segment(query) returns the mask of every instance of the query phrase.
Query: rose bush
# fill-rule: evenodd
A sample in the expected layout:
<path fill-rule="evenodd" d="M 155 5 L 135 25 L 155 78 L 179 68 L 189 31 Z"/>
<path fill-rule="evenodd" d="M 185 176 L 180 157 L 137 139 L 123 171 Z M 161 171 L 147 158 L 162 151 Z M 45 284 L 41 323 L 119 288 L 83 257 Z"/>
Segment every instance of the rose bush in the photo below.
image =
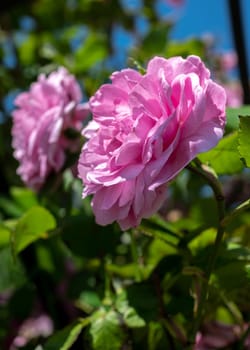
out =
<path fill-rule="evenodd" d="M 104 225 L 117 221 L 123 230 L 137 226 L 143 218 L 149 217 L 158 210 L 166 197 L 166 184 L 174 178 L 198 153 L 206 151 L 215 146 L 223 135 L 223 131 L 225 123 L 225 109 L 226 97 L 224 89 L 210 79 L 210 73 L 198 56 L 190 56 L 185 59 L 178 57 L 167 59 L 156 57 L 150 60 L 144 75 L 132 69 L 127 69 L 111 74 L 111 84 L 104 84 L 90 100 L 90 109 L 93 115 L 93 119 L 83 131 L 83 135 L 89 140 L 84 145 L 81 153 L 78 166 L 79 176 L 84 183 L 83 197 L 93 194 L 92 205 L 98 224 Z"/>
<path fill-rule="evenodd" d="M 65 162 L 65 153 L 67 150 L 73 152 L 78 149 L 77 144 L 74 139 L 68 138 L 65 132 L 69 129 L 80 132 L 82 126 L 82 122 L 88 114 L 88 103 L 80 104 L 82 97 L 81 89 L 74 76 L 70 74 L 65 68 L 62 67 L 47 76 L 41 74 L 36 82 L 32 84 L 29 91 L 19 94 L 15 100 L 15 104 L 18 108 L 13 113 L 13 125 L 12 132 L 13 140 L 12 145 L 14 149 L 14 157 L 19 161 L 20 165 L 17 171 L 26 185 L 37 190 L 42 186 L 51 172 L 57 172 L 62 169 Z"/>

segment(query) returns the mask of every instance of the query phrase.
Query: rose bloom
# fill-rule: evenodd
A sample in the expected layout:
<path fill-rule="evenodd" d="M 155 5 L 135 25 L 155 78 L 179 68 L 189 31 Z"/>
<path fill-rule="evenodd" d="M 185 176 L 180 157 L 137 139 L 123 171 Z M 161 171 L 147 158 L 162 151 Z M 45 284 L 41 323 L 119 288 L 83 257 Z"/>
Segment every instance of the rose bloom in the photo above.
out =
<path fill-rule="evenodd" d="M 224 89 L 211 80 L 209 71 L 198 57 L 190 56 L 186 59 L 179 57 L 167 59 L 156 57 L 149 62 L 144 76 L 132 69 L 127 69 L 111 74 L 111 84 L 102 85 L 90 100 L 90 108 L 94 118 L 83 131 L 83 135 L 89 140 L 83 146 L 78 165 L 79 176 L 84 183 L 83 197 L 93 194 L 92 205 L 98 224 L 105 225 L 117 220 L 122 230 L 139 225 L 141 219 L 149 217 L 159 209 L 166 197 L 166 184 L 174 178 L 198 153 L 206 151 L 215 146 L 223 135 L 223 131 L 225 123 L 225 109 L 226 97 Z"/>
<path fill-rule="evenodd" d="M 19 108 L 13 111 L 12 145 L 14 149 L 14 157 L 18 160 L 20 164 L 17 171 L 26 185 L 36 190 L 40 189 L 46 180 L 49 174 L 60 171 L 65 163 L 66 156 L 65 151 L 74 152 L 80 147 L 74 138 L 67 137 L 67 132 L 80 132 L 82 128 L 82 121 L 87 116 L 89 108 L 87 103 L 81 105 L 82 94 L 79 85 L 76 80 L 65 68 L 61 67 L 57 71 L 50 73 L 47 78 L 43 73 L 39 76 L 37 82 L 32 84 L 29 91 L 19 94 L 13 103 Z"/>

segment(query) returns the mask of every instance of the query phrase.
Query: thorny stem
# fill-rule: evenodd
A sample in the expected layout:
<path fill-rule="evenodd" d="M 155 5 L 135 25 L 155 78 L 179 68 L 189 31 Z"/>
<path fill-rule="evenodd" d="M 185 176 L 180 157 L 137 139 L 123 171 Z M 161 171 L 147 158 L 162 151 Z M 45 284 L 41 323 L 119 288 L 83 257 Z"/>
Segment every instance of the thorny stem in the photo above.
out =
<path fill-rule="evenodd" d="M 217 203 L 218 215 L 218 225 L 216 238 L 214 243 L 214 247 L 208 261 L 207 267 L 205 271 L 205 277 L 202 282 L 200 300 L 198 305 L 197 312 L 192 331 L 191 336 L 191 340 L 194 344 L 196 334 L 200 327 L 203 317 L 204 312 L 204 308 L 208 295 L 209 282 L 221 245 L 223 237 L 224 231 L 224 226 L 222 223 L 225 216 L 225 205 L 224 196 L 222 190 L 221 185 L 212 169 L 203 164 L 200 163 L 199 160 L 194 160 L 195 166 L 191 164 L 186 167 L 193 172 L 205 179 L 212 189 Z"/>

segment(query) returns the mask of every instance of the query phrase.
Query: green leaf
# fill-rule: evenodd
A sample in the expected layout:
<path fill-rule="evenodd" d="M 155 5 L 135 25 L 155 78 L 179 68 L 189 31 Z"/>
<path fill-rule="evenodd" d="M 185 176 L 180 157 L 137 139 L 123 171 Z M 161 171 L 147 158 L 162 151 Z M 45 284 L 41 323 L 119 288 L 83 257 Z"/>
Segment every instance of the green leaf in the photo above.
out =
<path fill-rule="evenodd" d="M 249 281 L 250 279 L 250 264 L 246 264 L 248 265 L 245 265 L 244 270 L 245 268 L 246 275 Z"/>
<path fill-rule="evenodd" d="M 17 204 L 24 209 L 27 210 L 36 205 L 38 205 L 38 202 L 35 193 L 31 190 L 27 188 L 17 187 L 13 187 L 10 189 L 11 195 Z"/>
<path fill-rule="evenodd" d="M 137 328 L 144 327 L 146 324 L 144 320 L 137 314 L 135 309 L 131 307 L 129 307 L 125 310 L 123 315 L 125 324 L 130 328 Z"/>
<path fill-rule="evenodd" d="M 29 34 L 29 35 L 22 43 L 18 48 L 19 57 L 21 62 L 26 65 L 33 63 L 35 56 L 38 44 L 38 40 L 37 36 L 33 34 Z"/>
<path fill-rule="evenodd" d="M 225 324 L 234 324 L 235 322 L 235 321 L 234 317 L 233 317 L 231 312 L 226 307 L 222 306 L 220 306 L 216 311 L 216 317 L 215 315 L 216 320 Z"/>
<path fill-rule="evenodd" d="M 7 245 L 10 241 L 11 230 L 2 223 L 0 223 L 0 247 Z"/>
<path fill-rule="evenodd" d="M 101 306 L 101 301 L 98 294 L 94 291 L 90 290 L 85 290 L 81 292 L 81 293 L 78 300 L 77 299 L 77 304 L 81 309 L 87 313 L 91 313 L 96 308 Z"/>
<path fill-rule="evenodd" d="M 8 246 L 0 250 L 0 267 L 1 265 L 0 272 L 0 292 L 21 286 L 25 281 L 26 280 L 25 273 L 23 267 L 18 259 L 19 258 L 14 259 L 13 256 L 10 246 Z"/>
<path fill-rule="evenodd" d="M 214 228 L 210 228 L 202 232 L 201 233 L 201 234 L 194 238 L 188 245 L 192 252 L 195 253 L 198 251 L 203 249 L 209 245 L 213 244 L 215 240 L 216 234 L 216 229 Z"/>
<path fill-rule="evenodd" d="M 18 220 L 13 236 L 13 240 L 14 248 L 17 253 L 21 251 L 27 247 L 27 246 L 40 238 L 47 238 L 47 231 L 54 229 L 56 226 L 56 222 L 54 218 L 50 212 L 42 207 L 37 206 L 32 208 L 28 211 Z"/>
<path fill-rule="evenodd" d="M 208 227 L 215 226 L 216 228 L 218 221 L 218 215 L 216 203 L 213 197 L 209 197 L 207 198 L 200 198 L 196 200 L 193 200 L 193 202 L 190 211 L 190 218 L 192 218 L 193 219 L 195 223 L 199 225 L 197 228 L 198 230 L 198 227 Z"/>
<path fill-rule="evenodd" d="M 63 329 L 59 331 L 49 338 L 49 339 L 45 344 L 43 349 L 46 350 L 67 350 L 71 348 L 71 347 L 75 342 L 79 336 L 83 328 L 89 323 L 89 319 L 86 319 L 81 322 L 78 321 L 74 323 L 69 325 Z"/>
<path fill-rule="evenodd" d="M 84 43 L 76 52 L 75 55 L 75 66 L 74 68 L 75 72 L 84 71 L 86 71 L 102 60 L 106 57 L 107 53 L 106 41 L 105 36 L 104 36 L 100 34 L 92 33 L 90 34 L 89 34 Z"/>
<path fill-rule="evenodd" d="M 162 240 L 156 238 L 152 240 L 152 241 L 149 245 L 147 251 L 147 257 L 145 257 L 146 264 L 149 271 L 151 273 L 152 271 L 160 261 L 162 259 L 166 256 L 177 253 L 178 249 L 171 246 L 162 241 Z"/>
<path fill-rule="evenodd" d="M 239 172 L 243 169 L 243 165 L 240 160 L 237 148 L 239 143 L 237 143 L 238 139 L 237 133 L 233 133 L 227 136 L 226 136 L 220 141 L 216 147 L 209 151 L 205 153 L 199 155 L 199 159 L 204 163 L 208 163 L 215 171 L 216 173 L 221 175 L 224 174 L 234 174 Z"/>
<path fill-rule="evenodd" d="M 125 338 L 125 334 L 122 329 L 120 324 L 118 315 L 115 311 L 111 310 L 107 312 L 103 309 L 100 309 L 93 315 L 94 319 L 90 327 L 90 333 L 92 337 L 92 345 L 94 350 L 110 350 L 112 347 L 112 350 L 120 350 L 123 344 Z"/>
<path fill-rule="evenodd" d="M 149 323 L 148 342 L 148 350 L 161 350 L 170 349 L 169 346 L 166 336 L 166 332 L 160 322 L 151 322 Z"/>
<path fill-rule="evenodd" d="M 147 55 L 148 56 L 162 53 L 166 45 L 167 40 L 167 36 L 169 32 L 170 27 L 166 22 L 162 23 L 158 22 L 156 25 L 152 26 L 152 28 L 143 40 L 142 45 L 143 51 L 145 51 Z"/>
<path fill-rule="evenodd" d="M 115 250 L 120 238 L 119 232 L 115 232 L 114 227 L 110 225 L 105 227 L 97 226 L 94 221 L 93 215 L 89 216 L 87 211 L 81 211 L 79 215 L 73 215 L 66 220 L 62 229 L 62 238 L 74 255 L 88 258 L 92 258 L 99 257 L 103 254 L 112 254 Z M 84 227 L 84 233 L 82 228 Z"/>
<path fill-rule="evenodd" d="M 214 272 L 214 276 L 222 289 L 227 290 L 228 293 L 232 293 L 236 289 L 240 290 L 242 288 L 250 288 L 250 282 L 248 278 L 247 267 L 250 261 L 250 250 L 248 247 L 244 247 L 237 244 L 228 243 L 225 247 L 221 250 L 220 255 L 217 260 L 216 266 Z"/>
<path fill-rule="evenodd" d="M 23 210 L 21 209 L 19 205 L 18 205 L 14 202 L 8 198 L 2 197 L 0 197 L 0 208 L 7 214 L 12 217 L 19 217 L 23 214 Z"/>
<path fill-rule="evenodd" d="M 200 40 L 196 39 L 192 39 L 183 41 L 173 41 L 173 40 L 168 43 L 166 51 L 166 56 L 170 57 L 177 56 L 181 56 L 185 57 L 192 54 L 194 55 L 203 56 L 204 54 L 205 48 L 204 43 Z"/>
<path fill-rule="evenodd" d="M 173 247 L 177 247 L 176 246 L 179 242 L 181 235 L 172 224 L 165 221 L 156 215 L 154 217 L 153 215 L 150 219 L 144 220 L 143 220 L 139 227 L 139 230 L 148 235 L 161 240 Z"/>
<path fill-rule="evenodd" d="M 221 288 L 228 291 L 228 293 L 232 293 L 234 289 L 239 289 L 243 288 L 250 287 L 250 282 L 247 277 L 247 273 L 245 267 L 245 262 L 239 261 L 233 261 L 216 269 L 214 273 Z"/>
<path fill-rule="evenodd" d="M 130 328 L 137 328 L 144 327 L 146 324 L 143 318 L 139 316 L 135 309 L 129 305 L 129 303 L 127 299 L 127 295 L 126 291 L 122 291 L 118 296 L 116 301 L 116 305 L 117 311 L 119 311 L 123 317 L 124 323 Z"/>
<path fill-rule="evenodd" d="M 239 145 L 238 148 L 241 158 L 245 165 L 245 166 L 250 167 L 250 151 L 249 153 L 250 147 L 250 116 L 246 117 L 241 117 L 240 115 L 240 125 L 238 135 L 238 141 Z"/>
<path fill-rule="evenodd" d="M 134 278 L 135 274 L 135 272 L 138 267 L 135 263 L 130 263 L 122 265 L 111 264 L 109 263 L 106 268 L 107 268 L 107 271 L 119 276 L 123 278 Z"/>
<path fill-rule="evenodd" d="M 239 125 L 239 116 L 245 116 L 250 115 L 250 105 L 245 105 L 238 108 L 227 108 L 226 111 L 227 122 L 226 125 L 226 131 L 229 132 L 233 131 L 238 129 Z"/>
<path fill-rule="evenodd" d="M 130 306 L 134 308 L 139 316 L 147 322 L 156 319 L 158 315 L 159 303 L 154 286 L 150 280 L 146 282 L 136 283 L 130 286 L 126 289 L 128 301 Z"/>

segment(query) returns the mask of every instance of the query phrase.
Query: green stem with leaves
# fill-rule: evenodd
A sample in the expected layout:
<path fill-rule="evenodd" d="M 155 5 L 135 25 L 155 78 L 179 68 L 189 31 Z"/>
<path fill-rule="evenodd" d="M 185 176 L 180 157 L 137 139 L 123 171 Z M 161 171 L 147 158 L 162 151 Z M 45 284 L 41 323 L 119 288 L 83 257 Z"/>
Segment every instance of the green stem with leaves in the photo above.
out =
<path fill-rule="evenodd" d="M 196 318 L 195 318 L 191 335 L 191 342 L 194 342 L 196 334 L 199 329 L 203 319 L 204 311 L 208 295 L 209 283 L 210 278 L 220 249 L 223 238 L 224 230 L 224 225 L 222 225 L 223 220 L 225 217 L 225 205 L 224 196 L 222 190 L 221 185 L 214 171 L 210 168 L 205 165 L 200 163 L 199 160 L 195 160 L 194 163 L 187 166 L 188 169 L 202 177 L 208 183 L 212 189 L 217 203 L 218 215 L 218 224 L 216 237 L 213 249 L 208 262 L 207 267 L 205 271 L 205 277 L 202 282 L 200 299 L 197 310 Z"/>

